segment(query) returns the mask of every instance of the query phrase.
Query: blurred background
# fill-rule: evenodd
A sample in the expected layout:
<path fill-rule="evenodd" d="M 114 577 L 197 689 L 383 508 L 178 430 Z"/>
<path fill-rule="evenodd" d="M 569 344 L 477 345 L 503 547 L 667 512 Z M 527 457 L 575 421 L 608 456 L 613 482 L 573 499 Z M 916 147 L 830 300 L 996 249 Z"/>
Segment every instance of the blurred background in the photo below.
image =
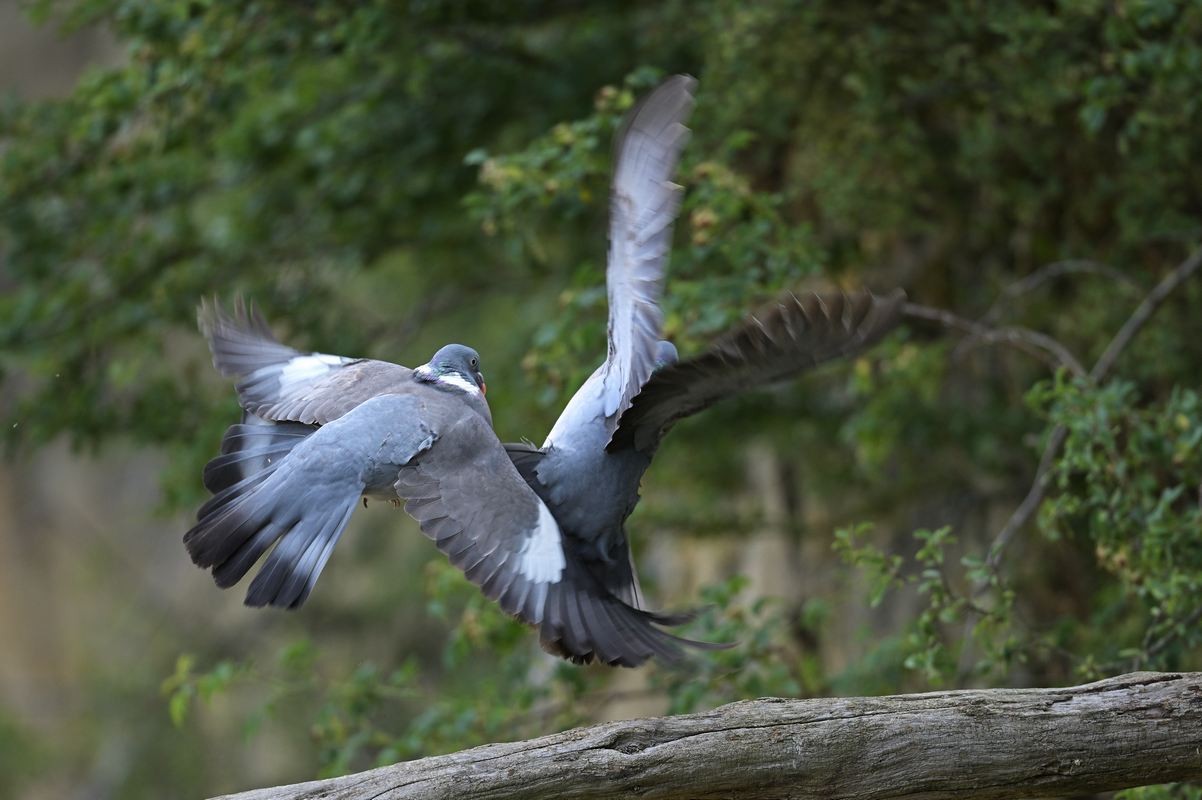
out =
<path fill-rule="evenodd" d="M 0 798 L 191 798 L 311 778 L 609 719 L 707 708 L 742 697 L 891 693 L 940 687 L 1066 684 L 1136 669 L 1199 669 L 1202 609 L 1202 414 L 1196 392 L 1202 361 L 1199 281 L 1177 285 L 1110 369 L 1087 374 L 1139 303 L 1198 247 L 1202 216 L 1202 6 L 1195 2 L 660 2 L 128 2 L 124 0 L 0 0 L 0 567 Z M 665 297 L 667 335 L 688 355 L 784 289 L 903 287 L 926 311 L 865 356 L 719 406 L 673 430 L 644 481 L 642 502 L 629 524 L 648 595 L 658 607 L 705 606 L 687 634 L 740 642 L 681 671 L 573 668 L 539 652 L 534 634 L 504 618 L 441 559 L 405 514 L 380 504 L 357 513 L 309 603 L 298 613 L 249 609 L 190 563 L 180 540 L 204 494 L 199 473 L 238 411 L 231 389 L 212 370 L 194 318 L 201 297 L 253 297 L 284 340 L 300 348 L 420 364 L 444 341 L 465 341 L 481 350 L 498 435 L 541 442 L 566 398 L 605 355 L 605 218 L 611 135 L 635 98 L 675 71 L 699 76 L 698 102 L 678 181 L 687 188 Z M 1159 787 L 1127 797 L 1194 796 L 1190 787 Z M 1047 490 L 1015 516 L 1034 481 Z"/>

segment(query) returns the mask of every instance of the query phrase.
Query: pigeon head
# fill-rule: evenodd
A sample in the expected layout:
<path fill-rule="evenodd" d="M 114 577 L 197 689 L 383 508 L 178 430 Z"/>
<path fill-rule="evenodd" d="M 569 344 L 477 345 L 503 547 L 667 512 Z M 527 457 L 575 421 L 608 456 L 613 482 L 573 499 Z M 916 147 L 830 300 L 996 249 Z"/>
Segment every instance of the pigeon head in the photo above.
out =
<path fill-rule="evenodd" d="M 455 388 L 462 391 L 486 393 L 486 385 L 481 371 L 479 354 L 472 348 L 459 344 L 449 344 L 439 349 L 428 363 L 414 369 L 414 375 L 421 381 Z"/>

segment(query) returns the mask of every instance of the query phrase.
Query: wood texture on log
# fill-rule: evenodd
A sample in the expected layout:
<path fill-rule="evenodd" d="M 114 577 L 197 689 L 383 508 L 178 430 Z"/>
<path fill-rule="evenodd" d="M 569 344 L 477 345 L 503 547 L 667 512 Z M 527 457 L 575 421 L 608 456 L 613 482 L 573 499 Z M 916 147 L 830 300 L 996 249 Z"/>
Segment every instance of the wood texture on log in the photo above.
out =
<path fill-rule="evenodd" d="M 495 800 L 501 798 L 656 798 L 660 800 L 727 798 L 746 800 L 861 798 L 1001 798 L 1056 797 L 1202 777 L 1202 673 L 1135 673 L 1081 686 L 1058 689 L 963 690 L 880 697 L 796 700 L 771 698 L 733 703 L 705 713 L 607 723 L 519 742 L 487 745 L 448 755 L 429 757 L 339 778 L 228 795 L 225 800 Z"/>

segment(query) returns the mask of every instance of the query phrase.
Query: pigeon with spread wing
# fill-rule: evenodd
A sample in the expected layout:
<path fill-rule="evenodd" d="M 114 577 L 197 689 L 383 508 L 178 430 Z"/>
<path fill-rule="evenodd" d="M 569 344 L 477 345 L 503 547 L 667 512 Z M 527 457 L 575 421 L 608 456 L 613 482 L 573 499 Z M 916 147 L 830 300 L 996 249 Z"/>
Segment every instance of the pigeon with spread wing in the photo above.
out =
<path fill-rule="evenodd" d="M 220 454 L 205 467 L 204 483 L 214 496 L 200 508 L 197 522 L 183 540 L 195 564 L 211 569 L 219 587 L 233 586 L 263 559 L 246 595 L 247 605 L 297 608 L 308 598 L 361 496 L 398 500 L 443 553 L 505 611 L 536 628 L 546 649 L 575 661 L 597 660 L 612 665 L 637 666 L 653 656 L 669 662 L 681 659 L 684 645 L 708 646 L 671 635 L 656 626 L 679 624 L 684 618 L 637 609 L 610 593 L 577 558 L 550 509 L 521 478 L 492 429 L 478 353 L 458 343 L 441 348 L 428 363 L 413 369 L 381 361 L 299 352 L 278 342 L 259 316 L 240 304 L 231 316 L 218 306 L 202 305 L 201 322 L 219 371 L 235 379 L 245 418 L 225 433 Z"/>
<path fill-rule="evenodd" d="M 685 122 L 693 104 L 694 79 L 684 76 L 670 78 L 633 109 L 617 140 L 610 204 L 609 250 L 606 279 L 609 308 L 607 357 L 568 402 L 541 447 L 518 443 L 505 446 L 523 476 L 559 521 L 565 542 L 585 568 L 612 593 L 638 608 L 644 606 L 624 524 L 639 499 L 638 486 L 664 434 L 674 422 L 740 392 L 784 380 L 831 359 L 855 355 L 876 343 L 899 322 L 905 293 L 898 291 L 882 298 L 867 292 L 790 295 L 722 337 L 701 355 L 678 362 L 676 347 L 661 338 L 661 298 L 673 227 L 682 189 L 671 181 L 688 134 Z"/>

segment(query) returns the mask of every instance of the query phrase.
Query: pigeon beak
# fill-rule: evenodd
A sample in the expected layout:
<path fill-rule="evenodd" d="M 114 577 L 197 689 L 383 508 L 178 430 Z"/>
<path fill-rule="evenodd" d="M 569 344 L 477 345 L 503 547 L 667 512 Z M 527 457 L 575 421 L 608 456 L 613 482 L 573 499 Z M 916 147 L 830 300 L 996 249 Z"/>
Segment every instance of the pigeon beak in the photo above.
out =
<path fill-rule="evenodd" d="M 480 389 L 482 394 L 487 395 L 487 387 L 482 372 L 477 371 L 475 374 L 475 378 L 478 385 Z"/>

